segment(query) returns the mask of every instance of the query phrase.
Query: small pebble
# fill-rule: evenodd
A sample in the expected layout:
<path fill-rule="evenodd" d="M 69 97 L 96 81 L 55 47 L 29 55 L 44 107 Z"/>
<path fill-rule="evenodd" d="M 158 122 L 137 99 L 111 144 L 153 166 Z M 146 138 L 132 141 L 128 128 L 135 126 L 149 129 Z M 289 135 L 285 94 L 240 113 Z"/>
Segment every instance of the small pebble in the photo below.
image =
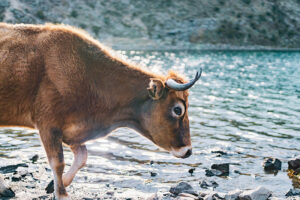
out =
<path fill-rule="evenodd" d="M 157 176 L 157 173 L 155 172 L 150 172 L 151 177 L 153 177 Z"/>
<path fill-rule="evenodd" d="M 17 182 L 21 180 L 23 178 L 19 175 L 14 175 L 11 180 L 13 181 L 11 182 Z"/>
<path fill-rule="evenodd" d="M 33 162 L 31 163 L 35 163 L 38 159 L 39 158 L 38 154 L 36 154 L 29 159 L 30 160 Z"/>
<path fill-rule="evenodd" d="M 214 153 L 222 155 L 227 155 L 227 153 L 223 151 L 219 150 L 215 151 L 211 151 L 211 153 Z"/>
<path fill-rule="evenodd" d="M 189 172 L 192 176 L 195 170 L 195 168 L 192 168 L 187 171 Z"/>

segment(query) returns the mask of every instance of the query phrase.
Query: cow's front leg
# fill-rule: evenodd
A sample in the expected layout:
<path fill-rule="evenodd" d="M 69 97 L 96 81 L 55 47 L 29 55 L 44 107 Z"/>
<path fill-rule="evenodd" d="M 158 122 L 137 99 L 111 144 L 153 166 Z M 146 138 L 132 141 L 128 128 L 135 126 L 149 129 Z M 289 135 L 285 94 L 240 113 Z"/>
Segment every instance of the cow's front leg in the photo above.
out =
<path fill-rule="evenodd" d="M 82 168 L 86 163 L 87 159 L 87 150 L 85 145 L 75 145 L 70 147 L 74 155 L 74 159 L 72 165 L 68 171 L 68 172 L 63 175 L 63 182 L 65 187 L 67 187 L 69 185 L 70 185 L 78 170 Z"/>
<path fill-rule="evenodd" d="M 64 186 L 62 178 L 63 173 L 65 164 L 64 162 L 64 158 L 62 144 L 62 133 L 61 129 L 55 128 L 46 129 L 42 128 L 44 129 L 40 129 L 40 136 L 44 146 L 48 159 L 51 168 L 53 172 L 54 178 L 54 187 L 55 195 L 58 200 L 68 200 L 69 198 Z"/>

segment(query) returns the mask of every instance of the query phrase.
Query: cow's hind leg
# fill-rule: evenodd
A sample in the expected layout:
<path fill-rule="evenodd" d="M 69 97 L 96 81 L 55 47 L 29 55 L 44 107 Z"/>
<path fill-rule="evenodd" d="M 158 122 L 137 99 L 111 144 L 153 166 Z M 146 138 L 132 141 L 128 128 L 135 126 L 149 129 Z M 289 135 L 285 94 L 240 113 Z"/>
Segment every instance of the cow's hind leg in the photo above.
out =
<path fill-rule="evenodd" d="M 75 175 L 79 169 L 81 169 L 85 164 L 87 160 L 87 150 L 85 145 L 76 145 L 70 147 L 74 155 L 74 159 L 72 165 L 68 171 L 68 172 L 63 175 L 63 182 L 65 187 L 67 187 L 72 181 L 75 176 Z"/>
<path fill-rule="evenodd" d="M 64 158 L 62 144 L 62 132 L 60 129 L 56 128 L 52 128 L 48 129 L 40 129 L 40 136 L 44 146 L 48 159 L 51 168 L 53 172 L 54 178 L 54 187 L 55 195 L 58 200 L 65 200 L 69 199 L 68 195 L 65 189 L 62 178 L 63 173 L 65 164 L 64 162 Z"/>

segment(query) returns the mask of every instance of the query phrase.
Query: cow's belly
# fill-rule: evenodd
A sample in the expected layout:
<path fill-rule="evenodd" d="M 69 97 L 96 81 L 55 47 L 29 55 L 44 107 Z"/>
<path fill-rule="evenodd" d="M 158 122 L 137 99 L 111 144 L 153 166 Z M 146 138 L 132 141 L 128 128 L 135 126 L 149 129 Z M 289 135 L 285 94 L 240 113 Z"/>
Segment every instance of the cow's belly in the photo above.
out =
<path fill-rule="evenodd" d="M 32 117 L 30 112 L 26 110 L 24 110 L 16 105 L 12 106 L 8 105 L 4 107 L 2 106 L 0 106 L 0 126 L 23 126 L 27 127 L 34 128 L 34 124 L 32 120 Z"/>
<path fill-rule="evenodd" d="M 92 140 L 105 137 L 115 129 L 119 127 L 118 126 L 113 124 L 109 126 L 103 126 L 100 124 L 93 125 L 84 123 L 78 123 L 74 124 L 69 124 L 64 126 L 63 133 L 63 142 L 68 145 L 81 144 L 82 144 L 90 140 Z"/>

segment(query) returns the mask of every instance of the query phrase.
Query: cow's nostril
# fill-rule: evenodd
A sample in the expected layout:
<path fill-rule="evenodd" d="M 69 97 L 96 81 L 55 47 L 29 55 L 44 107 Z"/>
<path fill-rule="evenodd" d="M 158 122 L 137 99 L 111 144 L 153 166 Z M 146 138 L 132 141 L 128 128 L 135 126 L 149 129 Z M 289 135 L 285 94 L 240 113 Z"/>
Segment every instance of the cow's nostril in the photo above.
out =
<path fill-rule="evenodd" d="M 187 158 L 192 155 L 192 149 L 188 149 L 188 150 L 184 156 L 183 158 Z"/>

